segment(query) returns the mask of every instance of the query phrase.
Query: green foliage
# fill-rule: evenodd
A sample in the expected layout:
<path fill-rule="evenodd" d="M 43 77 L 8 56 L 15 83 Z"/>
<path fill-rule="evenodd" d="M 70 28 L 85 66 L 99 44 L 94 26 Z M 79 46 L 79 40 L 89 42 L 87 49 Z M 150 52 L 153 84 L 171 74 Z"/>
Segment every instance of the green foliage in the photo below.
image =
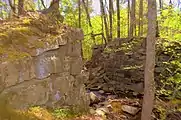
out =
<path fill-rule="evenodd" d="M 88 22 L 86 25 L 81 28 L 83 29 L 85 36 L 86 34 L 84 41 L 83 40 L 83 45 L 84 57 L 88 59 L 89 59 L 91 58 L 92 50 L 93 45 L 97 44 L 101 44 L 103 43 L 102 38 L 100 35 L 95 37 L 96 40 L 94 41 L 90 35 L 91 31 L 91 29 L 88 24 Z M 101 29 L 102 29 L 101 26 L 101 18 L 100 16 L 96 16 L 91 18 L 91 22 L 93 26 L 93 28 L 94 34 L 98 34 L 102 32 Z"/>
<path fill-rule="evenodd" d="M 88 59 L 92 58 L 91 57 L 92 51 L 92 46 L 95 45 L 103 44 L 104 42 L 101 35 L 95 37 L 96 39 L 97 40 L 93 41 L 90 35 L 91 31 L 91 29 L 88 25 L 88 23 L 83 26 L 82 27 L 83 30 L 85 35 L 86 35 L 84 40 L 83 45 L 84 57 Z M 126 37 L 128 33 L 127 32 L 127 9 L 122 9 L 121 11 L 120 9 L 121 21 L 121 37 Z M 95 16 L 91 18 L 91 22 L 93 27 L 94 34 L 97 34 L 102 33 L 102 20 L 100 15 L 96 15 L 98 16 Z M 116 36 L 117 26 L 116 16 L 116 12 L 113 16 L 113 29 L 112 34 L 113 32 L 113 38 L 117 37 Z M 105 30 L 103 33 L 105 34 Z"/>
<path fill-rule="evenodd" d="M 155 107 L 157 108 L 157 112 L 159 112 L 160 118 L 160 120 L 165 120 L 166 118 L 166 113 L 167 111 L 164 107 L 160 106 Z"/>
<path fill-rule="evenodd" d="M 1 8 L 0 14 L 0 18 L 6 18 L 8 16 L 8 12 L 5 10 L 7 7 L 6 3 L 1 1 L 0 2 L 0 10 Z"/>
<path fill-rule="evenodd" d="M 80 114 L 81 113 L 78 113 L 73 110 L 69 108 L 61 108 L 59 109 L 55 109 L 53 112 L 53 116 L 54 114 L 55 118 L 62 120 L 65 120 L 66 119 L 78 117 Z"/>
<path fill-rule="evenodd" d="M 79 26 L 78 23 L 79 23 L 78 18 L 78 9 L 77 0 L 63 0 L 61 1 L 61 5 L 62 7 L 60 9 L 61 12 L 64 17 L 64 22 L 69 25 L 73 27 L 77 27 Z M 83 49 L 84 57 L 89 59 L 90 57 L 91 59 L 91 53 L 92 53 L 91 49 L 93 44 L 94 44 L 94 42 L 90 36 L 86 34 L 90 34 L 91 33 L 91 29 L 89 27 L 86 14 L 85 11 L 85 9 L 82 4 L 81 9 L 81 28 L 82 28 L 85 35 L 87 35 L 87 36 L 85 36 L 84 40 L 82 44 L 83 44 Z M 101 26 L 99 27 L 97 27 L 102 23 L 100 22 L 99 21 L 99 25 L 96 21 L 98 20 L 96 18 L 92 18 L 91 21 L 94 28 L 98 28 L 99 30 L 98 29 L 99 33 L 98 31 L 99 34 L 101 30 Z M 90 6 L 91 3 L 89 3 L 89 9 L 88 7 L 90 14 L 92 10 L 92 8 Z M 100 19 L 100 17 L 101 16 L 96 16 L 99 17 L 98 19 Z M 97 20 L 94 20 L 92 19 L 96 19 Z M 94 33 L 96 33 L 95 31 Z M 97 39 L 96 40 L 97 42 Z M 98 24 L 98 26 L 97 25 Z"/>
<path fill-rule="evenodd" d="M 0 7 L 2 7 L 6 5 L 4 2 L 0 1 Z"/>
<path fill-rule="evenodd" d="M 160 79 L 163 85 L 160 91 L 159 92 L 158 90 L 159 94 L 163 94 L 167 96 L 168 96 L 169 99 L 181 98 L 181 92 L 180 94 L 181 86 L 180 88 L 181 84 L 181 55 L 179 50 L 181 46 L 181 44 L 178 42 L 171 41 L 173 42 L 166 41 L 168 42 L 163 42 L 162 47 L 163 48 L 158 51 L 164 51 L 165 56 L 170 56 L 170 58 L 166 61 L 164 61 L 162 67 L 165 68 L 160 75 Z"/>
<path fill-rule="evenodd" d="M 169 9 L 162 10 L 162 16 L 159 17 L 160 25 L 160 34 L 162 38 L 166 38 L 170 40 L 176 40 L 180 41 L 181 39 L 181 14 L 180 16 L 181 12 L 179 11 L 177 11 L 172 8 L 167 8 Z"/>

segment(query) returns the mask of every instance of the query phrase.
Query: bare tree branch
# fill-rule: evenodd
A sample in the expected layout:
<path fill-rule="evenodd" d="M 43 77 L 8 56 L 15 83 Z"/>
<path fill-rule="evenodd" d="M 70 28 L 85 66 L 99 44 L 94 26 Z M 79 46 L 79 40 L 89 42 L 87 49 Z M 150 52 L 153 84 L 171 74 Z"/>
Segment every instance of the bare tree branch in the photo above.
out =
<path fill-rule="evenodd" d="M 41 0 L 41 4 L 43 5 L 44 9 L 46 9 L 46 7 L 44 3 L 44 0 Z"/>

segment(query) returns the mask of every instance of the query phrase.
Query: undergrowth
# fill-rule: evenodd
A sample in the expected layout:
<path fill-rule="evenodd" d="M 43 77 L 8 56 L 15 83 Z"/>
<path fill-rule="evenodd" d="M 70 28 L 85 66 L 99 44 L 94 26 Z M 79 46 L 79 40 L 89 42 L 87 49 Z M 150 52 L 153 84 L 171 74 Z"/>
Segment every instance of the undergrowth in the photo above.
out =
<path fill-rule="evenodd" d="M 29 108 L 25 110 L 19 110 L 13 109 L 11 105 L 10 106 L 4 98 L 1 98 L 0 101 L 0 120 L 69 120 L 69 119 L 78 117 L 86 113 L 76 111 L 73 107 L 62 108 L 58 108 L 53 110 L 49 110 L 43 107 L 38 106 L 34 106 Z"/>

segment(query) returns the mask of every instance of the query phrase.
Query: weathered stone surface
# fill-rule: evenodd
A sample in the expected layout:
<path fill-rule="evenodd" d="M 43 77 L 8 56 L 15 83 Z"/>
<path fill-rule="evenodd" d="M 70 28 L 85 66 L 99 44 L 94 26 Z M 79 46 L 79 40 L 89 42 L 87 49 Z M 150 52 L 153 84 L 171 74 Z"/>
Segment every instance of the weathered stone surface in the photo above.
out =
<path fill-rule="evenodd" d="M 63 30 L 66 30 L 58 35 L 51 35 L 51 33 L 45 35 L 48 36 L 40 39 L 52 38 L 51 42 L 44 41 L 44 46 L 39 48 L 27 49 L 28 53 L 30 56 L 26 58 L 21 59 L 17 59 L 14 61 L 6 61 L 0 64 L 0 96 L 4 96 L 4 95 L 8 96 L 7 100 L 13 107 L 18 108 L 26 108 L 33 105 L 50 105 L 53 107 L 64 105 L 76 106 L 81 109 L 87 109 L 89 104 L 89 96 L 86 92 L 84 84 L 86 78 L 85 75 L 81 74 L 82 67 L 82 63 L 81 48 L 80 40 L 82 40 L 84 36 L 82 30 L 65 27 Z M 30 35 L 28 38 L 29 44 L 35 44 L 38 40 L 37 36 Z M 26 50 L 26 47 L 22 46 L 22 50 Z"/>
<path fill-rule="evenodd" d="M 35 65 L 34 65 L 36 69 L 35 72 L 36 70 L 36 77 L 40 79 L 47 77 L 52 73 L 57 73 L 61 72 L 61 70 L 62 64 L 59 63 L 61 63 L 59 58 L 58 51 L 56 50 L 52 50 L 54 51 L 49 51 L 44 53 L 44 54 L 41 55 L 36 57 L 34 60 Z"/>
<path fill-rule="evenodd" d="M 82 67 L 82 58 L 80 57 L 76 58 L 72 58 L 70 66 L 70 73 L 73 75 L 77 75 L 81 73 Z"/>
<path fill-rule="evenodd" d="M 32 59 L 25 59 L 24 61 L 20 60 L 20 61 L 9 62 L 5 62 L 1 64 L 1 68 L 0 69 L 1 69 L 0 74 L 1 74 L 1 78 L 3 81 L 5 85 L 5 87 L 9 87 L 27 80 L 33 79 L 35 77 L 34 70 L 32 63 Z"/>
<path fill-rule="evenodd" d="M 97 112 L 95 114 L 102 116 L 104 116 L 109 113 L 109 109 L 105 107 L 100 107 L 102 108 L 97 108 L 95 112 Z"/>
<path fill-rule="evenodd" d="M 5 84 L 5 87 L 12 86 L 10 85 L 14 85 L 18 82 L 18 78 L 19 72 L 17 68 L 14 66 L 18 66 L 16 64 L 8 63 L 9 62 L 5 63 L 2 65 L 1 66 L 1 75 L 2 73 L 1 78 Z M 9 74 L 10 73 L 12 74 Z"/>
<path fill-rule="evenodd" d="M 132 115 L 136 115 L 136 114 L 139 110 L 139 108 L 134 107 L 127 105 L 122 105 L 122 109 L 123 111 L 128 113 Z"/>
<path fill-rule="evenodd" d="M 96 103 L 96 102 L 100 101 L 97 95 L 92 92 L 90 92 L 90 99 L 92 103 Z"/>
<path fill-rule="evenodd" d="M 31 105 L 40 105 L 45 104 L 48 100 L 48 92 L 49 90 L 47 86 L 47 79 L 45 79 L 41 81 L 32 80 L 32 81 L 25 82 L 18 84 L 15 86 L 10 87 L 4 90 L 1 94 L 1 96 L 3 95 L 7 96 L 8 101 L 10 102 L 7 102 L 15 108 L 19 108 L 22 109 L 30 106 Z"/>

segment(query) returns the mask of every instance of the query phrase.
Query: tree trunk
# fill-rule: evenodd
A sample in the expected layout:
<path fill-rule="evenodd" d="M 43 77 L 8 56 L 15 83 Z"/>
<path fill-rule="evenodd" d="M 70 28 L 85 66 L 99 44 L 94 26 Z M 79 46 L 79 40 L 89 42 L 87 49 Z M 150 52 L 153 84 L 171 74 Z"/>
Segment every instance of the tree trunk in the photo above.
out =
<path fill-rule="evenodd" d="M 155 88 L 154 81 L 154 77 L 155 59 L 155 50 L 156 32 L 156 23 L 157 15 L 156 4 L 156 0 L 148 0 L 148 27 L 146 51 L 146 61 L 145 66 L 144 83 L 144 94 L 142 110 L 141 120 L 151 120 L 151 115 L 153 107 L 154 101 Z"/>
<path fill-rule="evenodd" d="M 79 28 L 81 28 L 81 0 L 78 0 L 78 9 L 79 13 L 78 11 L 79 15 Z"/>
<path fill-rule="evenodd" d="M 11 0 L 8 0 L 9 4 L 10 7 L 12 12 L 15 13 L 16 13 L 16 9 Z"/>
<path fill-rule="evenodd" d="M 0 13 L 1 17 L 0 18 L 0 22 L 3 18 L 3 11 L 2 13 L 3 10 L 1 6 L 0 8 Z"/>
<path fill-rule="evenodd" d="M 120 9 L 119 0 L 116 0 L 117 12 L 117 38 L 120 38 Z"/>
<path fill-rule="evenodd" d="M 109 34 L 107 21 L 104 7 L 103 0 L 100 0 L 101 9 L 101 13 L 103 17 L 104 21 L 105 30 L 106 34 L 106 39 L 108 42 L 109 38 Z"/>
<path fill-rule="evenodd" d="M 17 13 L 17 9 L 18 10 L 16 6 L 16 0 L 13 0 L 13 5 L 15 9 L 15 13 Z"/>
<path fill-rule="evenodd" d="M 90 27 L 92 28 L 92 25 L 89 13 L 88 8 L 85 2 L 85 0 L 82 0 L 84 8 L 85 9 L 88 21 Z"/>
<path fill-rule="evenodd" d="M 86 0 L 86 5 L 88 9 L 89 7 L 89 2 L 90 1 Z"/>
<path fill-rule="evenodd" d="M 88 21 L 89 25 L 89 26 L 91 29 L 91 36 L 94 41 L 95 44 L 95 38 L 93 30 L 93 28 L 90 17 L 87 5 L 86 6 L 85 0 L 82 0 L 83 5 L 85 9 Z M 87 2 L 87 4 L 88 4 L 88 3 Z"/>
<path fill-rule="evenodd" d="M 61 0 L 52 0 L 52 1 L 48 9 L 43 10 L 42 13 L 45 14 L 53 13 L 55 17 L 56 16 L 58 18 L 61 16 L 59 10 L 59 1 Z M 53 16 L 52 15 L 52 17 L 53 17 Z"/>
<path fill-rule="evenodd" d="M 163 8 L 163 5 L 162 0 L 159 0 L 159 2 L 160 12 Z"/>
<path fill-rule="evenodd" d="M 52 0 L 50 7 L 51 7 L 55 8 L 53 9 L 57 11 L 58 10 L 59 12 L 59 4 L 60 0 Z"/>
<path fill-rule="evenodd" d="M 128 38 L 130 35 L 129 36 L 130 32 L 129 33 L 130 26 L 130 0 L 128 0 L 128 10 L 127 15 L 128 21 L 127 22 L 128 26 L 127 30 L 128 28 Z"/>
<path fill-rule="evenodd" d="M 156 33 L 158 38 L 159 36 L 160 38 L 159 34 L 159 21 L 160 23 L 161 25 L 163 20 L 162 19 L 163 15 L 162 17 L 163 4 L 162 0 L 159 0 L 159 8 L 161 19 L 162 20 L 158 21 L 157 22 L 157 33 Z"/>
<path fill-rule="evenodd" d="M 113 1 L 111 0 L 109 0 L 109 12 L 110 26 L 110 35 L 109 40 L 112 40 L 112 32 L 113 18 Z"/>
<path fill-rule="evenodd" d="M 136 8 L 135 9 L 136 1 L 134 0 L 132 0 L 131 5 L 131 9 L 130 18 L 131 16 L 130 21 L 130 28 L 129 33 L 130 31 L 129 36 L 129 37 L 133 37 L 133 33 L 135 32 L 136 24 L 135 10 Z"/>
<path fill-rule="evenodd" d="M 173 5 L 172 0 L 170 0 L 169 3 L 169 5 Z"/>
<path fill-rule="evenodd" d="M 18 15 L 20 15 L 24 14 L 25 10 L 24 12 L 24 0 L 18 0 Z"/>
<path fill-rule="evenodd" d="M 104 38 L 106 37 L 104 36 L 104 18 L 103 15 L 101 14 L 101 27 L 102 29 L 101 30 L 102 30 L 102 44 L 103 44 L 103 40 L 105 42 L 105 46 L 107 43 L 106 40 Z M 102 7 L 100 3 L 100 9 Z M 105 40 L 105 41 L 104 40 Z"/>
<path fill-rule="evenodd" d="M 78 17 L 79 25 L 78 23 L 80 29 L 81 27 L 81 0 L 78 0 L 78 15 L 79 13 Z M 81 53 L 82 59 L 84 59 L 83 50 L 83 41 L 81 41 Z"/>
<path fill-rule="evenodd" d="M 140 5 L 139 10 L 139 26 L 138 35 L 140 38 L 143 34 L 143 0 L 140 0 L 140 2 L 139 7 Z"/>

